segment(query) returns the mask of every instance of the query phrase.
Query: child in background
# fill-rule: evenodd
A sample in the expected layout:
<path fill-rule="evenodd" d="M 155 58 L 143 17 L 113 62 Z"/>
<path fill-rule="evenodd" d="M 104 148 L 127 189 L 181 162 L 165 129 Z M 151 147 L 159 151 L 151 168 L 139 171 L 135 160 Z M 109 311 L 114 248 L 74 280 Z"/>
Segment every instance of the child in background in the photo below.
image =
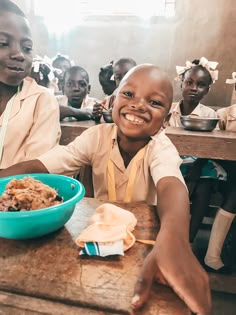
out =
<path fill-rule="evenodd" d="M 209 91 L 210 87 L 218 77 L 218 71 L 215 70 L 217 63 L 215 62 L 210 62 L 205 58 L 203 57 L 199 60 L 194 60 L 191 64 L 188 60 L 185 67 L 177 67 L 178 79 L 181 79 L 182 99 L 179 103 L 173 103 L 169 115 L 169 126 L 181 127 L 180 115 L 188 115 L 202 117 L 216 118 L 217 116 L 216 112 L 212 109 L 200 103 L 200 102 Z M 181 166 L 181 170 L 184 175 L 186 183 L 189 188 L 190 196 L 192 202 L 191 209 L 190 232 L 190 242 L 193 242 L 200 225 L 203 219 L 205 213 L 209 205 L 211 196 L 213 179 L 221 178 L 225 180 L 225 172 L 214 162 L 205 159 L 201 159 L 193 157 L 189 157 L 183 156 L 183 163 Z"/>
<path fill-rule="evenodd" d="M 236 198 L 235 194 L 236 190 L 236 161 L 216 161 L 226 169 L 228 177 L 226 182 L 223 187 L 221 185 L 221 190 L 223 198 L 223 202 L 221 207 L 218 211 L 215 218 L 211 231 L 208 248 L 205 258 L 205 263 L 208 271 L 211 271 L 219 273 L 230 273 L 230 266 L 224 265 L 221 259 L 221 253 L 224 242 L 229 230 L 232 223 L 235 217 L 236 209 Z M 236 104 L 228 107 L 222 108 L 217 111 L 218 117 L 220 118 L 219 125 L 220 129 L 230 131 L 236 132 Z M 226 83 L 233 84 L 236 91 L 236 71 L 232 75 L 233 78 L 226 80 Z"/>
<path fill-rule="evenodd" d="M 88 96 L 90 91 L 91 87 L 89 83 L 89 76 L 86 70 L 79 66 L 73 66 L 65 71 L 62 89 L 64 96 L 57 96 L 57 99 L 60 106 L 60 121 L 67 117 L 76 120 L 87 120 L 92 119 L 92 113 L 94 104 L 99 101 L 96 99 Z"/>
<path fill-rule="evenodd" d="M 24 14 L 13 2 L 6 0 L 1 0 L 0 3 L 0 169 L 4 169 L 18 162 L 34 158 L 54 147 L 59 141 L 60 136 L 59 113 L 58 106 L 55 97 L 50 94 L 48 90 L 40 86 L 31 78 L 27 77 L 30 73 L 32 62 L 32 48 L 33 44 L 30 30 L 28 22 Z"/>
<path fill-rule="evenodd" d="M 55 73 L 57 77 L 58 81 L 57 83 L 58 87 L 58 89 L 55 93 L 56 95 L 60 94 L 58 95 L 62 94 L 63 83 L 65 71 L 71 67 L 72 65 L 70 61 L 67 56 L 64 56 L 60 54 L 57 54 L 52 63 L 53 68 L 56 70 Z"/>
<path fill-rule="evenodd" d="M 141 202 L 156 205 L 161 224 L 154 247 L 145 259 L 141 274 L 137 282 L 136 292 L 132 302 L 134 308 L 140 308 L 148 297 L 152 282 L 155 278 L 169 284 L 180 298 L 184 297 L 184 301 L 195 314 L 210 314 L 210 290 L 206 274 L 194 256 L 188 241 L 189 223 L 189 203 L 188 194 L 179 168 L 181 160 L 176 149 L 161 128 L 169 111 L 173 95 L 173 89 L 170 81 L 165 72 L 152 65 L 140 65 L 129 71 L 120 83 L 113 105 L 112 113 L 115 124 L 101 124 L 88 129 L 67 146 L 58 146 L 36 160 L 21 163 L 1 172 L 0 177 L 18 173 L 45 172 L 67 174 L 72 174 L 85 165 L 92 165 L 93 171 L 94 194 L 97 198 L 110 201 Z"/>
<path fill-rule="evenodd" d="M 113 69 L 115 84 L 116 82 L 116 87 L 118 87 L 121 81 L 127 72 L 132 68 L 136 66 L 136 62 L 131 58 L 122 58 L 120 59 L 114 63 Z"/>
<path fill-rule="evenodd" d="M 120 59 L 114 63 L 113 70 L 113 76 L 111 76 L 111 80 L 113 80 L 114 79 L 116 87 L 117 88 L 118 88 L 120 82 L 127 72 L 132 68 L 136 66 L 136 62 L 131 58 L 122 58 Z M 98 103 L 94 105 L 93 112 L 93 118 L 97 121 L 99 121 L 102 115 L 103 108 L 111 109 L 114 98 L 116 94 L 117 89 L 116 89 L 115 89 L 110 97 L 105 98 L 102 103 Z"/>
<path fill-rule="evenodd" d="M 116 85 L 114 80 L 110 80 L 113 75 L 113 60 L 111 63 L 100 68 L 99 75 L 99 81 L 102 87 L 104 93 L 109 96 L 110 95 L 113 93 L 116 88 Z"/>
<path fill-rule="evenodd" d="M 222 130 L 233 131 L 235 132 L 236 130 L 236 104 L 235 104 L 228 107 L 220 108 L 221 109 L 217 110 L 217 114 L 220 119 L 219 124 L 220 129 Z M 228 84 L 233 84 L 234 86 L 234 95 L 236 95 L 236 72 L 233 72 L 232 75 L 232 79 L 227 79 L 226 82 Z M 232 97 L 235 98 L 236 100 L 236 97 Z"/>

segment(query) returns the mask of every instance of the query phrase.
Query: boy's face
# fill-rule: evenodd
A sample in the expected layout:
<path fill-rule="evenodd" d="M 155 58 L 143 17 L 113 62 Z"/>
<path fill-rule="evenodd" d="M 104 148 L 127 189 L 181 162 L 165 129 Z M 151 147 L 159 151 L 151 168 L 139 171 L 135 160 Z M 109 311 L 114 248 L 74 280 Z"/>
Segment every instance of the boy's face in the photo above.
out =
<path fill-rule="evenodd" d="M 122 64 L 118 64 L 114 66 L 113 70 L 115 83 L 116 83 L 116 87 L 118 87 L 121 81 L 127 72 L 132 68 L 133 68 L 133 65 L 132 65 L 128 63 L 122 63 L 124 64 L 120 63 Z"/>
<path fill-rule="evenodd" d="M 86 96 L 90 91 L 90 86 L 88 82 L 87 81 L 86 75 L 81 72 L 77 71 L 72 73 L 67 73 L 65 77 L 64 92 L 64 93 L 68 98 L 68 100 L 72 106 L 76 108 L 80 108 L 84 99 Z"/>
<path fill-rule="evenodd" d="M 209 89 L 209 76 L 202 69 L 198 67 L 195 68 L 195 67 L 186 72 L 182 84 L 182 95 L 184 100 L 188 102 L 190 102 L 199 103 L 202 98 L 208 93 Z"/>
<path fill-rule="evenodd" d="M 13 13 L 2 11 L 0 14 L 0 82 L 12 86 L 18 86 L 22 81 L 25 77 L 29 75 L 31 69 L 32 59 L 32 41 L 31 34 L 28 23 L 26 19 Z"/>
<path fill-rule="evenodd" d="M 113 104 L 112 116 L 114 121 L 118 127 L 118 132 L 129 138 L 137 140 L 145 140 L 156 134 L 162 126 L 170 107 L 172 101 L 173 91 L 171 84 L 165 73 L 155 66 L 149 65 L 142 65 L 134 68 L 132 72 L 128 74 L 121 83 L 115 100 Z"/>

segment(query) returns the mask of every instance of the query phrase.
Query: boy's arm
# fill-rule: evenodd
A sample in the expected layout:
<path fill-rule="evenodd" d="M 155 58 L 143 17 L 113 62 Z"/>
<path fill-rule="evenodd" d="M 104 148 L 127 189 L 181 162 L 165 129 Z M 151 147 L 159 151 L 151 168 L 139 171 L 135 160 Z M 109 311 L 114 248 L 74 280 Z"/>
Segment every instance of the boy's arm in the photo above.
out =
<path fill-rule="evenodd" d="M 188 194 L 186 188 L 177 177 L 164 177 L 158 181 L 156 188 L 157 190 L 157 209 L 161 224 L 160 230 L 157 236 L 155 245 L 150 253 L 145 259 L 141 273 L 137 283 L 134 297 L 132 301 L 133 308 L 140 308 L 147 299 L 153 280 L 156 279 L 161 282 L 169 285 L 175 292 L 187 305 L 191 310 L 198 315 L 210 315 L 211 301 L 209 285 L 207 275 L 193 254 L 189 242 L 189 203 Z"/>
<path fill-rule="evenodd" d="M 64 106 L 60 105 L 60 120 L 62 120 L 67 117 L 73 117 L 77 119 L 78 120 L 91 120 L 92 118 L 92 110 L 80 109 L 75 108 L 67 106 Z"/>
<path fill-rule="evenodd" d="M 47 169 L 42 162 L 36 159 L 34 160 L 30 160 L 15 164 L 12 166 L 0 171 L 0 178 L 4 177 L 9 176 L 20 174 L 39 173 L 48 173 L 48 171 Z"/>

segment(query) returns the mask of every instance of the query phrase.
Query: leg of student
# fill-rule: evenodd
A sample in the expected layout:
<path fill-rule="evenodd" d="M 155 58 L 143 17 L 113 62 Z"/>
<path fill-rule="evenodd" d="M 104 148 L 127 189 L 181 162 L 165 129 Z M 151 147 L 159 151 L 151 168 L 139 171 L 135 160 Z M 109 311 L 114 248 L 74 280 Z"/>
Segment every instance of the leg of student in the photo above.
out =
<path fill-rule="evenodd" d="M 218 211 L 212 227 L 208 248 L 205 258 L 205 264 L 214 269 L 217 270 L 224 266 L 224 265 L 221 259 L 221 253 L 224 242 L 229 230 L 233 220 L 235 218 L 236 206 L 236 198 L 235 193 L 236 189 L 236 185 L 230 181 L 225 184 L 226 186 L 224 192 L 224 201 L 221 208 Z"/>
<path fill-rule="evenodd" d="M 197 183 L 191 198 L 192 203 L 191 208 L 190 232 L 190 242 L 193 242 L 196 235 L 199 229 L 199 227 L 208 208 L 210 202 L 212 189 L 212 181 L 213 180 L 205 178 L 207 179 L 200 179 L 198 183 Z"/>

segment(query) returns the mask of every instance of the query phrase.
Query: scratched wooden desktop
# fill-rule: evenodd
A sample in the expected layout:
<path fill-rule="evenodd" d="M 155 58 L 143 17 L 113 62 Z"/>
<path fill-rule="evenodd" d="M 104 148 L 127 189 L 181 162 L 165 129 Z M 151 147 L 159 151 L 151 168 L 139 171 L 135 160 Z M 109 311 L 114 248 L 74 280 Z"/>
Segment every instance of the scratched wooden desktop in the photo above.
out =
<path fill-rule="evenodd" d="M 170 315 L 190 315 L 190 312 L 186 306 L 174 293 L 170 288 L 154 283 L 149 301 L 142 310 L 133 313 L 130 304 L 136 282 L 144 259 L 152 246 L 137 243 L 122 256 L 112 256 L 108 258 L 85 257 L 79 256 L 79 250 L 74 240 L 87 225 L 89 220 L 95 209 L 101 202 L 92 198 L 84 198 L 76 207 L 74 214 L 65 227 L 56 232 L 37 239 L 17 241 L 0 238 L 0 314 L 9 315 L 31 315 L 35 314 L 72 315 L 78 314 L 93 315 L 117 314 Z M 122 204 L 124 208 L 134 213 L 138 220 L 134 233 L 137 238 L 154 240 L 158 231 L 159 226 L 154 207 L 141 204 Z"/>

